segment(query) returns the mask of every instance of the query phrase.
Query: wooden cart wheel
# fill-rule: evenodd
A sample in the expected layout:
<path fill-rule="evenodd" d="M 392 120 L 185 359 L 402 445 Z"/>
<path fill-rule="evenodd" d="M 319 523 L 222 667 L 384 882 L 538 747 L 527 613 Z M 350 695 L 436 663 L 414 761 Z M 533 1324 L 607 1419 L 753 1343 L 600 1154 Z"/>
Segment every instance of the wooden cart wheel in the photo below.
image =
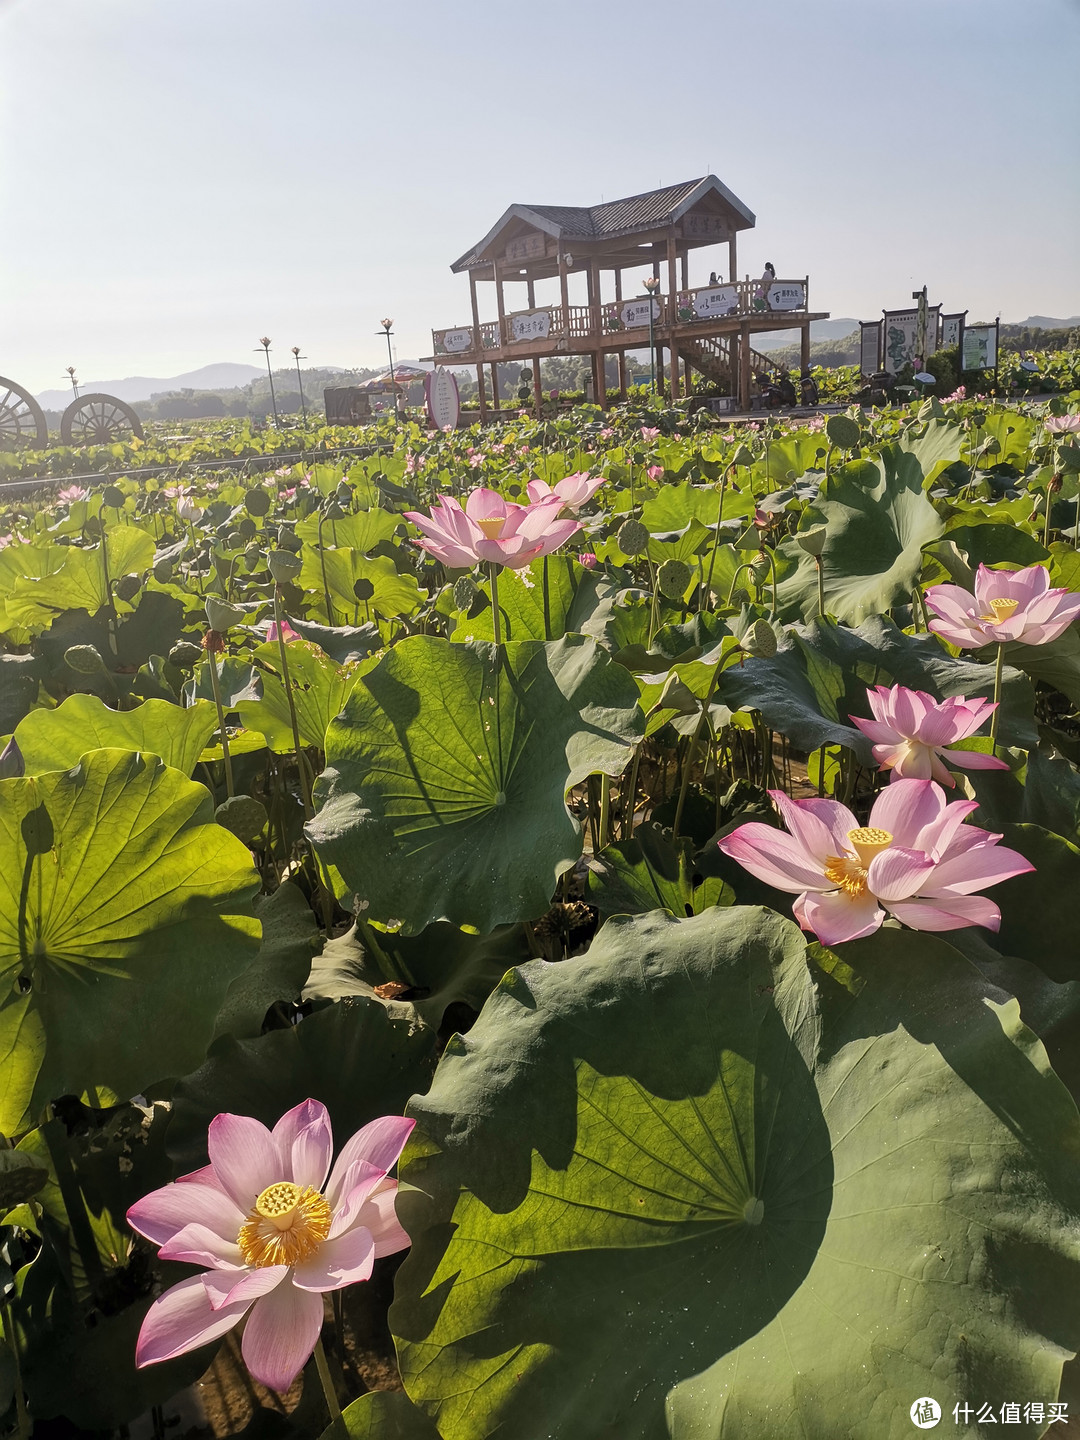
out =
<path fill-rule="evenodd" d="M 25 444 L 35 448 L 42 448 L 48 443 L 48 427 L 44 413 L 34 397 L 14 381 L 0 376 L 0 450 L 14 450 Z"/>
<path fill-rule="evenodd" d="M 133 437 L 142 439 L 143 432 L 140 420 L 133 408 L 121 400 L 105 394 L 87 394 L 73 401 L 64 412 L 61 421 L 61 439 L 64 444 L 78 446 L 115 443 Z"/>

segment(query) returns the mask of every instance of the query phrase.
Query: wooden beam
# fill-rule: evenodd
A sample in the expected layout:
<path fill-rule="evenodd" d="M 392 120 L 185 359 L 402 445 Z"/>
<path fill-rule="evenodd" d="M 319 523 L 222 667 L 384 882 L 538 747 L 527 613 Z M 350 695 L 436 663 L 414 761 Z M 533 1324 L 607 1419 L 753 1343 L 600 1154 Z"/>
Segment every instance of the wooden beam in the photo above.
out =
<path fill-rule="evenodd" d="M 481 423 L 487 418 L 487 406 L 484 381 L 484 369 L 483 362 L 478 362 L 476 368 L 477 372 L 479 411 Z"/>
<path fill-rule="evenodd" d="M 619 387 L 621 399 L 625 401 L 627 397 L 627 375 L 626 350 L 620 349 L 618 353 L 618 369 Z"/>
<path fill-rule="evenodd" d="M 568 276 L 564 253 L 560 244 L 558 260 L 562 311 L 562 335 L 569 343 L 569 332 L 570 328 L 569 315 L 568 284 Z"/>
<path fill-rule="evenodd" d="M 749 322 L 744 322 L 740 325 L 738 341 L 738 363 L 737 367 L 738 387 L 737 391 L 740 409 L 749 412 L 751 395 L 750 336 Z"/>
<path fill-rule="evenodd" d="M 492 394 L 494 410 L 498 413 L 501 409 L 499 383 L 497 369 L 497 361 L 491 361 Z"/>
<path fill-rule="evenodd" d="M 505 318 L 505 312 L 503 290 L 503 280 L 498 267 L 497 261 L 493 260 L 492 265 L 494 282 L 496 289 L 497 310 L 499 326 L 499 344 L 501 349 L 506 343 L 506 335 L 504 322 Z"/>
<path fill-rule="evenodd" d="M 527 304 L 530 309 L 535 308 L 535 301 L 534 280 L 530 274 L 527 278 Z"/>
<path fill-rule="evenodd" d="M 728 242 L 729 256 L 729 280 L 734 283 L 737 279 L 737 233 L 733 230 L 730 238 Z"/>
<path fill-rule="evenodd" d="M 810 362 L 810 327 L 809 322 L 805 322 L 801 327 L 801 356 L 800 354 L 801 367 L 804 372 L 809 368 Z"/>
<path fill-rule="evenodd" d="M 482 337 L 480 327 L 475 271 L 470 269 L 469 273 L 471 305 L 474 334 L 474 347 L 477 353 L 482 354 Z"/>
<path fill-rule="evenodd" d="M 590 330 L 594 336 L 600 335 L 601 326 L 601 294 L 599 260 L 590 256 L 588 271 L 588 282 L 590 313 Z"/>
<path fill-rule="evenodd" d="M 673 402 L 679 398 L 679 366 L 677 349 L 674 342 L 674 330 L 677 318 L 677 242 L 673 225 L 669 231 L 667 243 L 668 289 L 668 328 L 672 338 L 670 354 L 670 397 Z"/>
<path fill-rule="evenodd" d="M 533 382 L 535 413 L 537 419 L 541 418 L 543 393 L 541 382 L 540 357 L 536 357 L 532 362 L 533 372 Z"/>

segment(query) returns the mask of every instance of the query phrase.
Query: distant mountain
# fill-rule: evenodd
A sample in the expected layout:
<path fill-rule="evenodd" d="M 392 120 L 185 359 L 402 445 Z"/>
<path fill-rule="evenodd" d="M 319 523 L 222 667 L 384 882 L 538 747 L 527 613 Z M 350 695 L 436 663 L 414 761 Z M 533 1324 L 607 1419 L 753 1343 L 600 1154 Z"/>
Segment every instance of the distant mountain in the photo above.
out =
<path fill-rule="evenodd" d="M 1043 316 L 1031 316 L 1020 322 L 1008 322 L 1030 328 L 1055 329 L 1070 328 L 1080 325 L 1080 316 L 1075 316 L 1064 319 L 1060 319 Z"/>
<path fill-rule="evenodd" d="M 205 366 L 192 372 L 168 378 L 130 377 L 123 379 L 79 382 L 80 394 L 105 393 L 130 403 L 151 399 L 154 394 L 186 389 L 213 390 L 240 388 L 265 372 L 258 367 L 244 363 L 223 362 Z M 36 397 L 44 409 L 63 410 L 73 398 L 70 388 L 48 390 L 40 393 Z"/>
<path fill-rule="evenodd" d="M 811 341 L 837 340 L 845 338 L 858 330 L 860 322 L 856 319 L 840 318 L 810 322 Z M 752 341 L 753 347 L 760 352 L 771 352 L 799 344 L 800 332 L 796 329 L 758 334 Z"/>

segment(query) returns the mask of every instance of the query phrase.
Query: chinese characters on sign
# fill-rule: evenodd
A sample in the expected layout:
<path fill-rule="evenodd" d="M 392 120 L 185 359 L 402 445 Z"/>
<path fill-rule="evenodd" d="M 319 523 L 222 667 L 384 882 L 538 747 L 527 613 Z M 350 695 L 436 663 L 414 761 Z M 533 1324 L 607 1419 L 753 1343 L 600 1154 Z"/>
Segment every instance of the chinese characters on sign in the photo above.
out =
<path fill-rule="evenodd" d="M 428 413 L 433 423 L 442 431 L 456 428 L 460 413 L 459 393 L 456 379 L 450 371 L 439 367 L 425 377 L 425 385 Z"/>
<path fill-rule="evenodd" d="M 517 342 L 533 339 L 548 339 L 551 327 L 551 311 L 542 310 L 510 316 L 511 340 Z"/>
<path fill-rule="evenodd" d="M 996 323 L 992 325 L 965 326 L 963 332 L 961 369 L 967 371 L 996 369 L 997 364 L 997 348 L 998 328 Z"/>
<path fill-rule="evenodd" d="M 919 352 L 919 316 L 917 310 L 897 312 L 884 312 L 884 369 L 893 375 L 897 374 L 909 364 L 915 364 L 917 356 L 922 362 L 937 350 L 937 334 L 940 306 L 929 307 L 926 313 L 925 351 Z"/>
<path fill-rule="evenodd" d="M 683 217 L 683 232 L 685 236 L 699 236 L 726 237 L 728 233 L 726 224 L 722 217 L 690 213 Z"/>
<path fill-rule="evenodd" d="M 473 337 L 471 328 L 463 328 L 444 332 L 441 344 L 441 349 L 447 353 L 461 353 L 473 349 Z"/>
<path fill-rule="evenodd" d="M 870 376 L 879 369 L 880 363 L 882 332 L 882 322 L 860 322 L 860 370 L 863 375 Z"/>
<path fill-rule="evenodd" d="M 791 310 L 803 307 L 806 302 L 806 296 L 805 285 L 799 282 L 775 282 L 769 286 L 766 299 L 771 310 Z"/>
<path fill-rule="evenodd" d="M 709 318 L 738 312 L 738 291 L 735 285 L 723 285 L 693 292 L 692 307 L 695 318 Z"/>
<path fill-rule="evenodd" d="M 653 320 L 660 320 L 661 308 L 659 302 L 654 299 L 643 298 L 624 303 L 621 308 L 620 317 L 625 328 L 634 328 L 649 325 L 649 308 L 651 303 Z"/>
<path fill-rule="evenodd" d="M 508 261 L 513 262 L 542 257 L 545 252 L 544 236 L 539 233 L 532 233 L 517 237 L 509 241 L 504 252 L 504 258 Z"/>
<path fill-rule="evenodd" d="M 943 349 L 960 346 L 963 323 L 966 312 L 942 316 L 941 345 Z"/>

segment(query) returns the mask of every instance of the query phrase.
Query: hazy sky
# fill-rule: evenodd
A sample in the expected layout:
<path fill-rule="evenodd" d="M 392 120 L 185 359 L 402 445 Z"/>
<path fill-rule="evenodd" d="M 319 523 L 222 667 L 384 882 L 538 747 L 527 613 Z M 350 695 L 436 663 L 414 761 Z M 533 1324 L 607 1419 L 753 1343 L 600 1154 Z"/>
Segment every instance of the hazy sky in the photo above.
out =
<path fill-rule="evenodd" d="M 168 376 L 217 360 L 252 361 L 257 336 L 270 334 L 280 363 L 298 343 L 311 364 L 378 364 L 385 351 L 374 333 L 381 315 L 394 316 L 398 356 L 430 354 L 430 329 L 469 319 L 468 283 L 448 268 L 514 202 L 585 204 L 715 172 L 758 216 L 757 230 L 740 236 L 740 270 L 755 273 L 771 258 L 781 276 L 809 275 L 812 307 L 862 319 L 905 302 L 923 281 L 947 310 L 969 309 L 969 319 L 1080 314 L 1080 0 L 680 0 L 665 6 L 628 0 L 86 0 L 0 0 L 0 371 L 35 390 L 60 385 L 70 363 L 84 381 L 136 374 Z M 702 282 L 721 252 L 701 250 L 690 280 Z"/>

